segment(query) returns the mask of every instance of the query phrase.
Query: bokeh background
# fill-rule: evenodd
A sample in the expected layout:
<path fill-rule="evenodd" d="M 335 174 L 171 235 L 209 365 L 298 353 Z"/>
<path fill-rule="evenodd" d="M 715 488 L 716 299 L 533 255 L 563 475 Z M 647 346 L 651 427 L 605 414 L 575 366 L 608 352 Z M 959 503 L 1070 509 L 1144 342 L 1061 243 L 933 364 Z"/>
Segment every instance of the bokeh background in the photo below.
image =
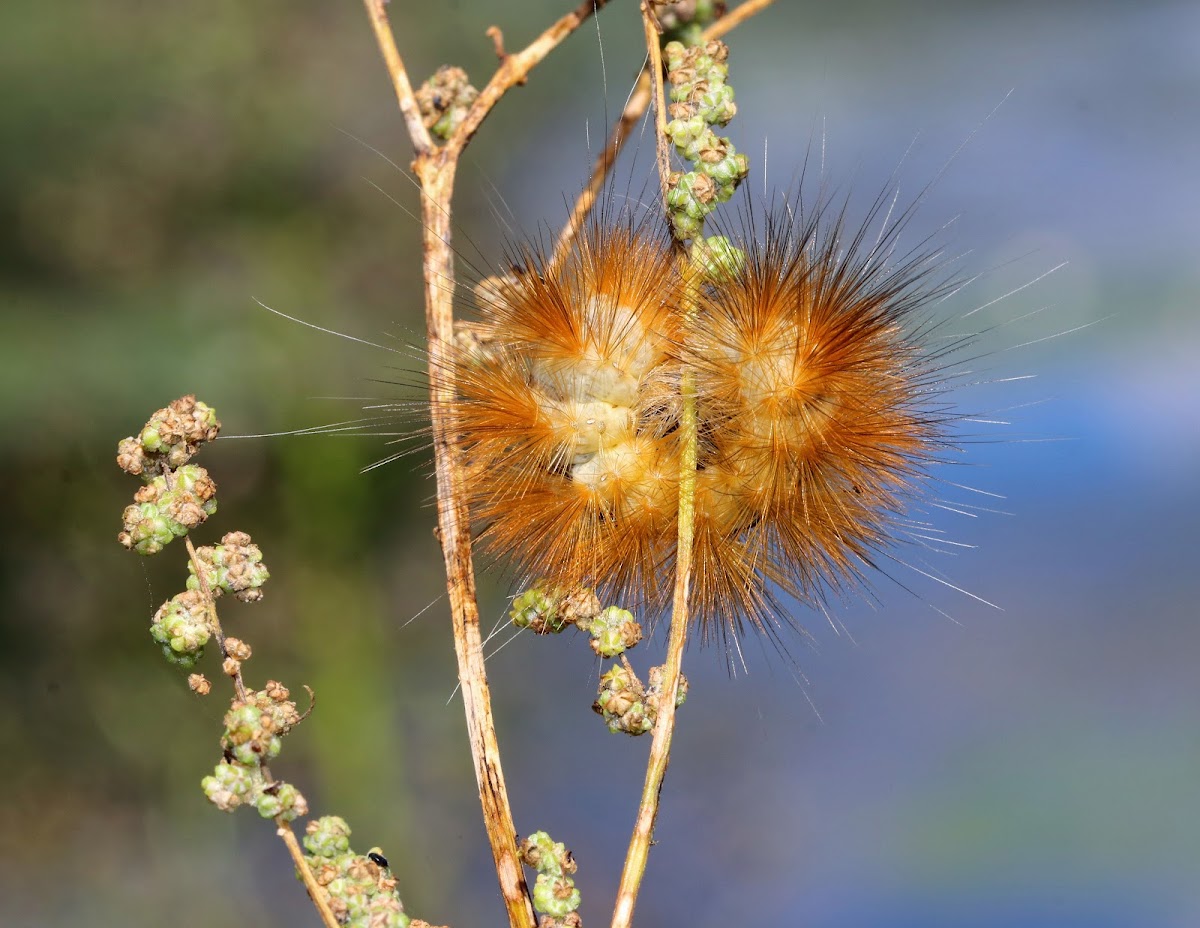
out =
<path fill-rule="evenodd" d="M 974 549 L 933 565 L 1002 612 L 897 567 L 877 582 L 875 602 L 835 603 L 841 634 L 818 615 L 799 615 L 816 639 L 782 656 L 752 639 L 734 675 L 719 651 L 690 649 L 692 695 L 683 713 L 639 921 L 647 925 L 781 924 L 821 928 L 1200 925 L 1200 628 L 1196 620 L 1200 443 L 1200 223 L 1200 7 L 1191 2 L 782 2 L 731 37 L 733 79 L 742 111 L 731 132 L 755 164 L 747 197 L 793 187 L 802 158 L 863 207 L 896 171 L 902 197 L 925 193 L 912 235 L 938 231 L 978 281 L 943 308 L 953 319 L 1066 261 L 1068 266 L 977 314 L 987 357 L 963 404 L 1014 424 L 986 428 L 953 478 L 1002 496 L 977 500 L 1009 514 L 940 512 L 940 524 Z M 143 562 L 114 543 L 132 483 L 112 466 L 115 443 L 171 398 L 193 391 L 217 408 L 229 434 L 273 433 L 356 418 L 365 404 L 411 398 L 421 327 L 415 188 L 377 150 L 403 166 L 409 149 L 360 4 L 310 0 L 189 3 L 7 1 L 0 9 L 0 480 L 5 502 L 0 528 L 0 921 L 7 925 L 316 925 L 271 828 L 249 812 L 227 817 L 206 805 L 197 783 L 216 761 L 223 698 L 196 699 L 148 639 L 148 617 L 183 581 L 180 549 Z M 249 676 L 315 686 L 320 704 L 275 765 L 318 810 L 348 817 L 358 849 L 380 844 L 393 862 L 408 909 L 440 925 L 499 925 L 502 916 L 481 828 L 463 730 L 423 452 L 363 475 L 359 470 L 396 449 L 379 435 L 222 440 L 202 456 L 221 486 L 221 511 L 200 538 L 243 528 L 264 546 L 273 577 L 262 605 L 225 610 L 228 627 L 255 645 Z M 492 658 L 493 689 L 518 826 L 548 829 L 576 851 L 588 925 L 607 919 L 648 743 L 607 735 L 589 709 L 599 668 L 581 640 L 519 639 Z M 468 152 L 456 212 L 463 263 L 495 267 L 506 235 L 557 227 L 640 63 L 635 5 L 616 1 L 502 102 Z M 566 8 L 559 0 L 507 3 L 392 4 L 400 46 L 417 80 L 447 60 L 465 66 L 481 85 L 494 63 L 483 29 L 497 19 L 515 48 Z M 391 354 L 321 334 L 264 312 L 255 299 L 316 324 L 400 348 Z M 640 195 L 651 167 L 647 155 L 623 161 L 614 190 Z M 484 615 L 501 619 L 508 583 L 495 575 L 483 580 Z M 662 646 L 661 635 L 634 656 L 643 668 Z"/>

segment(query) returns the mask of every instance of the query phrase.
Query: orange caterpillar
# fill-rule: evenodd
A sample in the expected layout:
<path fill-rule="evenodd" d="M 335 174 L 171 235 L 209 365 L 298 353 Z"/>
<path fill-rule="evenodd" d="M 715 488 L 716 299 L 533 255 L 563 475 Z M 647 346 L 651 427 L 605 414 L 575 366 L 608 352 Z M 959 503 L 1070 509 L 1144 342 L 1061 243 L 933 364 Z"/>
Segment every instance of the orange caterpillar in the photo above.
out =
<path fill-rule="evenodd" d="M 669 598 L 677 527 L 681 372 L 689 370 L 696 388 L 699 434 L 692 608 L 706 636 L 740 630 L 743 619 L 771 631 L 782 614 L 774 589 L 818 606 L 827 592 L 857 584 L 879 550 L 891 544 L 920 477 L 944 447 L 950 415 L 937 403 L 946 383 L 939 360 L 921 339 L 924 307 L 948 285 L 927 284 L 936 256 L 924 252 L 890 264 L 899 224 L 889 225 L 869 248 L 863 230 L 847 241 L 839 220 L 829 223 L 820 209 L 809 220 L 770 222 L 762 244 L 748 245 L 745 266 L 719 282 L 696 282 L 664 236 L 632 220 L 591 222 L 564 260 L 552 263 L 533 249 L 520 256 L 522 269 L 477 288 L 481 319 L 470 327 L 472 348 L 458 362 L 457 428 L 468 459 L 471 513 L 482 522 L 482 542 L 529 578 L 545 578 L 564 587 L 597 586 L 603 600 L 656 613 Z"/>

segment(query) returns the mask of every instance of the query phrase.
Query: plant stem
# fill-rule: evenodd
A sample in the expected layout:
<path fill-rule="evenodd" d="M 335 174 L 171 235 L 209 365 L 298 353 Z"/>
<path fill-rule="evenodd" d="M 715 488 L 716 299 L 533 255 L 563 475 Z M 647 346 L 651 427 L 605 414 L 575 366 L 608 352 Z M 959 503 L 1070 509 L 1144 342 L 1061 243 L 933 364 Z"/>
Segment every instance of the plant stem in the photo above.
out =
<path fill-rule="evenodd" d="M 385 6 L 386 0 L 363 0 L 382 56 L 393 84 L 399 106 L 416 153 L 421 155 L 433 150 L 434 143 L 423 119 L 404 65 L 395 42 Z"/>
<path fill-rule="evenodd" d="M 445 148 L 456 158 L 474 135 L 486 117 L 507 91 L 514 86 L 525 82 L 529 73 L 541 60 L 589 17 L 605 6 L 609 0 L 583 0 L 573 11 L 561 17 L 521 51 L 504 57 L 493 76 L 481 91 L 452 137 L 448 140 Z"/>
<path fill-rule="evenodd" d="M 558 268 L 569 250 L 580 228 L 593 207 L 627 139 L 631 136 L 634 125 L 642 118 L 651 100 L 651 84 L 648 70 L 643 68 L 636 84 L 602 151 L 595 162 L 587 185 L 577 198 L 567 222 L 557 240 L 550 267 Z"/>
<path fill-rule="evenodd" d="M 316 881 L 305 859 L 301 848 L 289 823 L 280 819 L 276 819 L 278 837 L 282 839 L 290 854 L 311 900 L 318 911 L 326 928 L 340 928 L 339 924 L 328 904 L 325 892 Z"/>
<path fill-rule="evenodd" d="M 706 28 L 703 35 L 705 41 L 719 38 L 731 31 L 739 25 L 772 4 L 775 0 L 747 0 Z"/>
<path fill-rule="evenodd" d="M 452 362 L 454 270 L 451 242 L 451 204 L 458 157 L 488 114 L 509 88 L 525 80 L 530 70 L 607 0 L 584 0 L 575 10 L 559 19 L 522 51 L 505 57 L 452 136 L 442 148 L 432 145 L 381 0 L 363 0 L 417 154 L 413 166 L 420 186 L 432 428 L 437 486 L 438 531 L 444 558 L 456 653 L 469 738 L 485 826 L 511 928 L 534 928 L 535 920 L 523 872 L 517 853 L 515 828 L 502 771 L 486 673 L 472 561 L 469 514 L 465 499 L 465 477 L 453 423 L 453 406 L 456 399 L 455 369 Z"/>
<path fill-rule="evenodd" d="M 596 159 L 587 185 L 577 198 L 568 219 L 557 241 L 550 267 L 557 267 L 565 256 L 599 196 L 605 182 L 626 142 L 631 136 L 633 126 L 642 118 L 652 99 L 649 69 L 644 67 L 635 86 L 609 136 L 604 149 Z M 747 0 L 736 8 L 706 28 L 703 34 L 704 41 L 719 38 L 772 4 L 775 0 Z"/>
<path fill-rule="evenodd" d="M 207 583 L 206 574 L 200 561 L 195 547 L 189 535 L 184 538 L 185 543 L 198 583 L 199 590 L 206 609 L 210 631 L 216 639 L 221 653 L 223 666 L 230 656 L 226 644 L 226 639 L 220 623 L 213 594 Z M 246 700 L 247 692 L 240 668 L 232 677 L 236 698 L 244 702 Z"/>
<path fill-rule="evenodd" d="M 664 88 L 664 79 L 660 28 L 649 9 L 649 0 L 642 0 L 641 9 L 648 55 L 648 68 L 652 86 L 652 98 L 654 103 L 655 125 L 655 141 L 656 159 L 664 210 L 666 209 L 666 198 L 669 190 L 670 166 L 669 142 L 666 135 L 666 118 Z"/>
<path fill-rule="evenodd" d="M 311 900 L 318 912 L 326 928 L 339 928 L 339 924 L 328 904 L 325 891 L 318 885 L 308 866 L 289 822 L 276 817 L 277 833 L 283 841 Z M 223 662 L 229 658 L 225 637 L 218 616 L 214 598 L 195 547 L 190 536 L 185 536 L 185 544 L 194 569 L 201 595 L 206 607 L 210 629 L 219 644 Z M 247 691 L 240 668 L 232 676 L 236 698 L 245 703 L 247 696 Z M 269 782 L 273 779 L 268 768 L 264 763 L 256 773 L 256 777 Z M 310 697 L 310 706 L 304 717 L 310 712 L 315 698 L 311 689 L 306 686 Z"/>
<path fill-rule="evenodd" d="M 315 880 L 289 823 L 281 818 L 276 818 L 277 833 L 283 840 L 308 893 L 326 928 L 339 928 L 338 923 L 328 904 L 325 893 Z M 185 536 L 185 544 L 194 569 L 201 595 L 206 607 L 211 632 L 217 640 L 224 663 L 229 657 L 225 639 L 217 612 L 214 598 L 191 537 Z M 231 676 L 237 699 L 244 703 L 248 694 L 240 669 Z M 272 779 L 269 770 L 264 763 L 257 773 L 257 777 L 268 781 Z M 312 690 L 307 688 L 310 695 L 310 708 L 311 712 Z"/>
<path fill-rule="evenodd" d="M 511 928 L 533 928 L 535 921 L 516 845 L 516 832 L 502 770 L 486 674 L 472 562 L 469 515 L 465 501 L 465 476 L 453 426 L 453 404 L 456 397 L 455 370 L 452 361 L 453 327 L 453 257 L 450 243 L 450 204 L 457 159 L 436 155 L 418 158 L 415 167 L 423 193 L 424 263 L 432 427 L 437 487 L 438 528 L 444 557 L 455 647 L 467 726 L 485 827 Z"/>
<path fill-rule="evenodd" d="M 689 598 L 695 523 L 695 497 L 698 436 L 694 372 L 685 366 L 681 374 L 681 412 L 678 433 L 680 445 L 678 520 L 675 573 L 671 625 L 645 779 L 635 824 L 626 855 L 613 913 L 612 928 L 630 928 L 637 899 L 644 876 L 672 745 L 683 656 L 690 623 Z M 665 128 L 663 77 L 659 31 L 651 16 L 647 2 L 643 0 L 642 11 L 650 62 L 649 67 L 656 113 L 656 149 L 659 174 L 665 206 L 670 167 Z M 690 292 L 696 275 L 681 253 L 679 261 L 686 280 L 683 311 L 686 319 L 692 315 L 694 301 Z"/>
<path fill-rule="evenodd" d="M 694 373 L 685 368 L 681 380 L 682 408 L 678 433 L 681 446 L 679 481 L 678 535 L 672 617 L 655 724 L 640 805 L 625 859 L 612 922 L 612 928 L 629 928 L 641 883 L 644 876 L 663 783 L 669 762 L 681 674 L 681 665 L 690 623 L 688 598 L 690 585 L 695 522 L 695 499 L 697 448 L 697 418 Z"/>

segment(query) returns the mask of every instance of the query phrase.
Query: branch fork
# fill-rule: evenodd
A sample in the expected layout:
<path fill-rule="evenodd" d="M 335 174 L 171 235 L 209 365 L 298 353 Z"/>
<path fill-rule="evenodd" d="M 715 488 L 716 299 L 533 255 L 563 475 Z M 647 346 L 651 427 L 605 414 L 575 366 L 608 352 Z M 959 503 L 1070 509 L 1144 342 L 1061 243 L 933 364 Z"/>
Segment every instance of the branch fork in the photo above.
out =
<path fill-rule="evenodd" d="M 452 424 L 452 408 L 456 397 L 455 368 L 450 364 L 454 330 L 453 301 L 455 282 L 451 241 L 451 204 L 458 159 L 488 114 L 511 87 L 525 83 L 532 68 L 594 13 L 606 5 L 607 0 L 584 0 L 517 53 L 507 53 L 499 26 L 487 29 L 500 65 L 443 145 L 438 145 L 425 124 L 386 13 L 385 0 L 363 0 L 414 148 L 413 170 L 420 186 L 432 428 L 437 486 L 437 532 L 443 551 L 457 660 L 470 742 L 486 830 L 511 928 L 535 928 L 535 919 L 517 848 L 514 823 L 502 772 L 486 674 L 472 560 L 469 515 L 465 501 L 465 475 Z M 629 926 L 645 862 L 670 749 L 682 657 L 688 626 L 687 606 L 691 544 L 691 505 L 684 502 L 695 489 L 695 406 L 691 406 L 692 454 L 681 463 L 680 537 L 675 602 L 659 719 L 654 733 L 644 793 L 622 880 L 612 928 Z M 650 71 L 656 75 L 659 166 L 664 196 L 668 166 L 663 124 L 661 52 L 657 54 L 659 30 L 646 3 L 641 6 L 652 64 L 642 75 L 560 237 L 552 261 L 561 260 L 597 198 L 632 125 L 640 119 L 650 100 Z M 716 37 L 768 5 L 772 0 L 750 0 L 705 31 L 705 38 Z M 687 441 L 686 392 L 683 432 Z"/>

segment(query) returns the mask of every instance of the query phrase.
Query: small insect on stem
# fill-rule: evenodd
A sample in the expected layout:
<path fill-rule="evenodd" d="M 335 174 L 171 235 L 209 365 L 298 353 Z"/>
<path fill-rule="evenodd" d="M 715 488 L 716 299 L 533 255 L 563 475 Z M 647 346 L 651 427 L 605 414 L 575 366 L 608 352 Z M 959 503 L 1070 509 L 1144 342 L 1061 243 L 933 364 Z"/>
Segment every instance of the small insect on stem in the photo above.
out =
<path fill-rule="evenodd" d="M 385 869 L 389 867 L 388 859 L 382 855 L 379 848 L 373 848 L 367 852 L 367 858 L 380 867 Z"/>

